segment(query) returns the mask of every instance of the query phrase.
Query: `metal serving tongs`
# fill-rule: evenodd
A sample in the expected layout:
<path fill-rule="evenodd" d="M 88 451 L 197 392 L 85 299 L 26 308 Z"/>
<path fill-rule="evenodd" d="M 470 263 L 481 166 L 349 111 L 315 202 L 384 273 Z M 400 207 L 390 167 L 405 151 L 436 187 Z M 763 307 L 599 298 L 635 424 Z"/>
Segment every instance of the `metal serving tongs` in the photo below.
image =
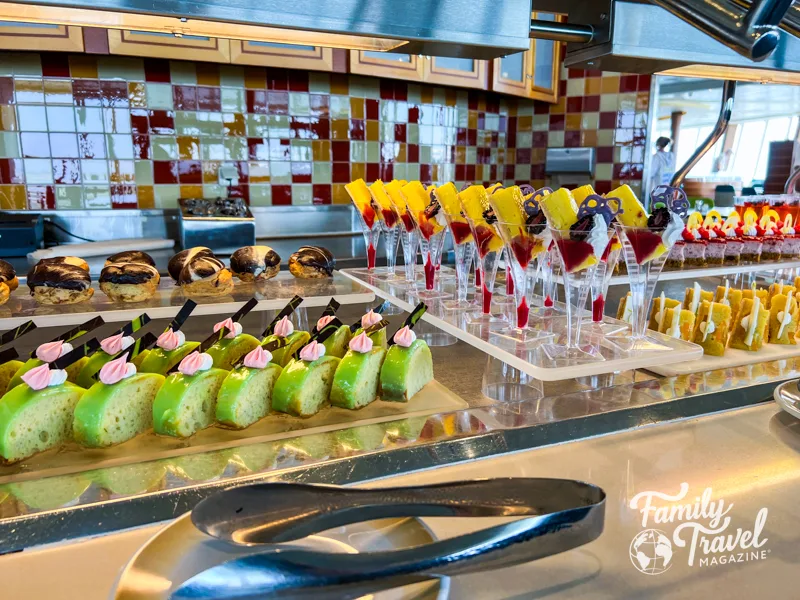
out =
<path fill-rule="evenodd" d="M 199 531 L 233 544 L 270 544 L 269 551 L 242 556 L 205 570 L 183 583 L 171 596 L 174 600 L 206 598 L 355 598 L 378 591 L 442 577 L 506 567 L 567 551 L 598 538 L 604 526 L 605 494 L 601 488 L 573 480 L 537 478 L 497 478 L 414 487 L 386 488 L 371 490 L 288 483 L 265 483 L 226 489 L 200 502 L 192 512 L 191 519 Z M 332 554 L 276 545 L 337 527 L 373 519 L 426 516 L 433 517 L 530 517 L 417 547 L 392 551 L 357 554 Z"/>

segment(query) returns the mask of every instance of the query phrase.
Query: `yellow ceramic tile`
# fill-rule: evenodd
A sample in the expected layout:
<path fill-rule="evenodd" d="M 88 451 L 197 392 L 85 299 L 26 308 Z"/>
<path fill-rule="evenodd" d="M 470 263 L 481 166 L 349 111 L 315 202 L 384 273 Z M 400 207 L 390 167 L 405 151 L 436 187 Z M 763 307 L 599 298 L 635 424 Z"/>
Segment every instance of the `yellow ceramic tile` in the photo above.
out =
<path fill-rule="evenodd" d="M 365 177 L 365 173 L 366 167 L 365 163 L 351 163 L 351 180 L 363 179 Z"/>
<path fill-rule="evenodd" d="M 407 162 L 407 147 L 406 143 L 399 143 L 399 147 L 397 155 L 395 158 L 395 162 L 403 163 Z"/>
<path fill-rule="evenodd" d="M 566 97 L 562 96 L 557 103 L 551 106 L 550 110 L 550 114 L 566 114 Z"/>
<path fill-rule="evenodd" d="M 0 131 L 18 131 L 18 126 L 15 112 L 15 108 L 12 104 L 7 106 L 0 106 Z"/>
<path fill-rule="evenodd" d="M 379 121 L 374 121 L 368 120 L 365 121 L 366 125 L 366 141 L 379 141 Z"/>
<path fill-rule="evenodd" d="M 185 160 L 200 160 L 200 149 L 199 138 L 194 136 L 178 136 L 177 141 L 179 152 L 179 158 Z"/>
<path fill-rule="evenodd" d="M 510 148 L 506 150 L 506 157 L 505 164 L 515 164 L 515 149 L 511 148 Z"/>
<path fill-rule="evenodd" d="M 332 204 L 341 204 L 348 205 L 352 202 L 345 188 L 345 184 L 332 184 Z"/>
<path fill-rule="evenodd" d="M 545 186 L 546 184 L 544 179 L 535 179 L 531 181 L 531 185 L 535 188 L 537 189 Z"/>
<path fill-rule="evenodd" d="M 645 92 L 637 94 L 636 105 L 636 110 L 640 112 L 646 112 L 649 110 L 649 106 L 650 96 L 649 92 Z"/>
<path fill-rule="evenodd" d="M 23 210 L 28 208 L 27 204 L 26 189 L 24 185 L 0 185 L 0 209 L 9 210 Z"/>
<path fill-rule="evenodd" d="M 478 117 L 478 112 L 471 109 L 468 113 L 468 128 L 473 129 L 477 129 Z"/>
<path fill-rule="evenodd" d="M 479 97 L 478 104 L 478 110 L 484 112 L 486 111 L 486 100 L 484 95 L 480 95 Z"/>
<path fill-rule="evenodd" d="M 249 183 L 270 183 L 270 176 L 269 161 L 251 161 L 249 164 Z"/>
<path fill-rule="evenodd" d="M 240 113 L 225 113 L 223 116 L 223 131 L 224 135 L 231 136 L 242 137 L 246 136 L 246 127 L 244 114 Z"/>
<path fill-rule="evenodd" d="M 245 67 L 244 71 L 245 87 L 251 89 L 266 89 L 266 71 L 264 68 L 256 67 Z"/>
<path fill-rule="evenodd" d="M 435 164 L 433 165 L 432 166 L 432 181 L 434 182 L 438 182 L 439 180 L 439 174 L 440 168 L 439 170 L 440 165 L 439 164 Z"/>
<path fill-rule="evenodd" d="M 68 80 L 52 79 L 45 79 L 44 84 L 45 102 L 48 104 L 73 104 L 73 99 L 72 82 Z"/>
<path fill-rule="evenodd" d="M 329 162 L 331 159 L 331 150 L 330 141 L 326 140 L 313 140 L 312 145 L 312 157 L 314 162 Z"/>
<path fill-rule="evenodd" d="M 567 114 L 565 118 L 565 126 L 566 130 L 581 130 L 581 113 L 574 113 L 572 114 Z"/>
<path fill-rule="evenodd" d="M 336 140 L 347 140 L 349 131 L 349 119 L 331 119 L 331 139 Z M 375 122 L 376 126 L 377 122 Z M 367 131 L 369 131 L 368 127 Z"/>
<path fill-rule="evenodd" d="M 350 97 L 350 114 L 351 118 L 356 119 L 365 119 L 365 107 L 364 98 Z"/>
<path fill-rule="evenodd" d="M 507 98 L 507 109 L 509 117 L 517 116 L 518 110 L 518 100 L 515 98 Z"/>
<path fill-rule="evenodd" d="M 197 79 L 197 84 L 203 86 L 220 86 L 220 73 L 218 65 L 211 63 L 196 63 Z"/>
<path fill-rule="evenodd" d="M 347 75 L 340 74 L 336 73 L 337 74 L 331 74 L 330 81 L 330 93 L 333 95 L 349 95 L 349 79 Z"/>
<path fill-rule="evenodd" d="M 517 131 L 532 131 L 532 121 L 533 120 L 532 116 L 519 116 L 517 120 Z"/>
<path fill-rule="evenodd" d="M 202 185 L 180 185 L 180 193 L 181 197 L 186 198 L 203 198 L 203 190 Z"/>
<path fill-rule="evenodd" d="M 109 178 L 110 182 L 115 184 L 132 183 L 135 179 L 135 169 L 134 162 L 130 160 L 112 160 L 108 162 Z"/>
<path fill-rule="evenodd" d="M 445 102 L 446 106 L 453 107 L 457 106 L 457 96 L 458 90 L 450 88 L 445 88 Z"/>
<path fill-rule="evenodd" d="M 456 164 L 466 164 L 466 147 L 462 146 L 455 146 L 455 160 Z"/>
<path fill-rule="evenodd" d="M 138 208 L 145 209 L 154 208 L 155 206 L 153 187 L 149 186 L 138 185 L 137 190 Z"/>
<path fill-rule="evenodd" d="M 597 147 L 598 141 L 597 131 L 593 130 L 589 131 L 581 131 L 581 145 L 585 147 Z"/>
<path fill-rule="evenodd" d="M 433 102 L 434 91 L 432 87 L 427 85 L 421 87 L 420 96 L 421 94 L 421 103 L 429 104 Z"/>
<path fill-rule="evenodd" d="M 219 161 L 202 161 L 203 177 L 203 184 L 219 184 L 218 174 L 220 163 Z"/>
<path fill-rule="evenodd" d="M 98 73 L 97 60 L 95 56 L 86 54 L 70 54 L 69 59 L 70 73 L 72 78 L 89 78 L 94 79 L 98 78 Z"/>
<path fill-rule="evenodd" d="M 592 77 L 585 79 L 585 95 L 597 95 L 601 93 L 602 82 L 601 78 Z"/>
<path fill-rule="evenodd" d="M 28 80 L 24 79 L 16 79 L 14 87 L 15 89 L 17 102 L 42 104 L 44 99 L 43 90 L 43 83 L 42 79 L 32 79 Z"/>
<path fill-rule="evenodd" d="M 606 94 L 614 94 L 619 93 L 619 88 L 620 78 L 616 75 L 611 76 L 603 76 L 601 79 L 601 93 Z"/>
<path fill-rule="evenodd" d="M 145 84 L 142 82 L 128 82 L 128 95 L 131 108 L 143 108 L 147 106 Z"/>
<path fill-rule="evenodd" d="M 531 158 L 532 164 L 544 163 L 546 154 L 546 148 L 533 148 L 531 151 Z"/>

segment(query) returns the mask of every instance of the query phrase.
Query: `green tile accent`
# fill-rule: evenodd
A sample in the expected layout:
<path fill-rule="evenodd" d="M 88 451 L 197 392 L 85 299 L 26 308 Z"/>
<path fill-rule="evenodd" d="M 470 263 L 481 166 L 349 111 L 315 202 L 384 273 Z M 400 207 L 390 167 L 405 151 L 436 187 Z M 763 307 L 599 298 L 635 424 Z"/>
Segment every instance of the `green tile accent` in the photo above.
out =
<path fill-rule="evenodd" d="M 469 111 L 467 107 L 457 106 L 457 115 L 456 119 L 457 127 L 466 128 L 468 127 L 468 123 Z"/>
<path fill-rule="evenodd" d="M 222 111 L 241 113 L 246 113 L 246 109 L 244 89 L 226 88 L 222 88 L 221 91 Z"/>
<path fill-rule="evenodd" d="M 445 105 L 446 101 L 446 97 L 445 88 L 437 86 L 433 88 L 433 100 L 434 104 Z"/>
<path fill-rule="evenodd" d="M 72 106 L 46 106 L 47 120 L 49 127 L 49 131 L 54 132 L 73 132 L 77 131 L 74 110 Z M 20 106 L 19 108 L 29 108 Z"/>
<path fill-rule="evenodd" d="M 291 141 L 291 149 L 290 153 L 291 161 L 300 162 L 309 162 L 313 160 L 312 149 L 312 140 L 299 140 L 295 139 Z"/>
<path fill-rule="evenodd" d="M 360 141 L 350 141 L 350 162 L 367 162 L 366 153 L 366 142 Z"/>
<path fill-rule="evenodd" d="M 531 165 L 527 164 L 516 164 L 514 174 L 515 176 L 515 180 L 530 180 L 531 169 Z"/>
<path fill-rule="evenodd" d="M 376 78 L 363 78 L 358 76 L 354 76 L 360 80 L 358 86 L 359 92 L 362 93 L 364 98 L 373 99 L 380 99 L 380 80 Z"/>
<path fill-rule="evenodd" d="M 172 87 L 170 84 L 162 83 L 146 83 L 146 90 L 148 107 L 158 109 L 173 109 L 173 104 Z"/>
<path fill-rule="evenodd" d="M 284 139 L 289 138 L 291 133 L 290 128 L 290 117 L 283 115 L 268 115 L 268 130 L 269 138 L 276 139 L 280 138 Z"/>
<path fill-rule="evenodd" d="M 524 100 L 520 100 L 518 104 L 517 111 L 517 116 L 533 116 L 534 110 L 533 111 L 534 103 L 529 101 Z"/>
<path fill-rule="evenodd" d="M 310 93 L 322 93 L 326 94 L 330 93 L 330 78 L 327 73 L 315 72 L 309 72 L 309 89 Z"/>
<path fill-rule="evenodd" d="M 532 121 L 532 131 L 548 131 L 549 127 L 549 115 L 534 115 Z M 487 117 L 487 128 L 488 130 L 489 121 Z M 496 117 L 499 122 L 499 116 Z"/>
<path fill-rule="evenodd" d="M 19 134 L 15 132 L 0 132 L 0 158 L 21 158 L 21 148 Z"/>
<path fill-rule="evenodd" d="M 106 134 L 106 142 L 109 159 L 133 159 L 134 157 L 132 138 L 130 134 Z M 152 139 L 160 136 L 152 136 L 151 141 L 152 146 Z M 177 145 L 175 142 L 176 154 L 177 158 Z"/>
<path fill-rule="evenodd" d="M 379 112 L 382 125 L 393 121 L 395 117 L 395 100 L 380 100 Z"/>
<path fill-rule="evenodd" d="M 17 117 L 20 131 L 48 131 L 48 126 L 45 107 L 40 105 L 17 105 Z"/>
<path fill-rule="evenodd" d="M 155 136 L 150 136 L 150 142 L 152 154 L 154 160 L 177 160 L 179 156 L 179 152 L 176 138 L 172 136 L 153 135 Z"/>
<path fill-rule="evenodd" d="M 250 184 L 249 189 L 250 193 L 249 197 L 251 206 L 272 206 L 271 185 L 267 184 Z"/>
<path fill-rule="evenodd" d="M 419 144 L 419 125 L 417 124 L 411 123 L 407 125 L 407 143 L 414 144 Z"/>
<path fill-rule="evenodd" d="M 456 107 L 460 108 L 468 109 L 468 92 L 465 90 L 457 90 Z M 409 97 L 409 103 L 411 100 Z"/>
<path fill-rule="evenodd" d="M 234 160 L 238 161 L 247 160 L 248 154 L 247 140 L 244 138 L 224 138 L 224 160 Z"/>
<path fill-rule="evenodd" d="M 394 179 L 402 180 L 403 179 L 407 179 L 406 174 L 406 163 L 394 163 L 393 174 Z"/>
<path fill-rule="evenodd" d="M 68 186 L 56 185 L 55 189 L 56 209 L 82 209 L 82 190 L 81 186 Z"/>
<path fill-rule="evenodd" d="M 177 135 L 186 136 L 196 136 L 201 134 L 200 125 L 197 118 L 197 113 L 192 111 L 176 111 L 174 119 L 176 131 Z"/>
<path fill-rule="evenodd" d="M 292 180 L 291 173 L 291 163 L 282 161 L 270 161 L 270 180 L 271 184 L 276 185 L 291 184 Z"/>
<path fill-rule="evenodd" d="M 383 142 L 394 142 L 394 123 L 381 121 L 379 125 L 379 140 Z"/>
<path fill-rule="evenodd" d="M 97 58 L 98 64 L 98 77 L 101 79 L 111 79 L 133 81 L 145 81 L 144 66 L 142 58 L 135 58 L 112 56 L 101 56 Z"/>
<path fill-rule="evenodd" d="M 269 135 L 268 115 L 258 114 L 246 114 L 246 129 L 248 137 L 268 137 Z"/>
<path fill-rule="evenodd" d="M 225 149 L 223 143 L 223 138 L 219 137 L 200 137 L 201 157 L 204 160 L 225 160 Z"/>
<path fill-rule="evenodd" d="M 53 179 L 52 164 L 50 159 L 24 159 L 25 179 L 26 183 L 31 184 L 53 184 Z"/>
<path fill-rule="evenodd" d="M 350 118 L 350 96 L 335 95 L 330 96 L 330 118 Z"/>
<path fill-rule="evenodd" d="M 289 92 L 289 111 L 291 116 L 306 116 L 310 114 L 309 97 L 308 93 Z"/>
<path fill-rule="evenodd" d="M 532 132 L 517 132 L 517 148 L 530 148 L 532 145 Z"/>
<path fill-rule="evenodd" d="M 154 206 L 157 208 L 177 208 L 180 195 L 180 185 L 154 185 Z"/>
<path fill-rule="evenodd" d="M 83 207 L 89 209 L 96 209 L 111 208 L 111 202 L 110 189 L 108 185 L 88 185 L 83 187 Z"/>
<path fill-rule="evenodd" d="M 292 205 L 313 205 L 313 192 L 311 184 L 292 184 Z"/>
<path fill-rule="evenodd" d="M 42 71 L 40 57 L 37 53 L 11 53 L 6 58 L 12 69 L 11 74 L 15 76 L 38 77 L 42 77 Z"/>
<path fill-rule="evenodd" d="M 223 135 L 223 130 L 222 113 L 212 112 L 196 112 L 196 121 L 199 131 L 199 135 Z"/>
<path fill-rule="evenodd" d="M 177 84 L 182 85 L 196 85 L 197 81 L 196 68 L 194 63 L 183 61 L 170 61 L 170 69 L 171 81 L 173 85 Z"/>
<path fill-rule="evenodd" d="M 420 167 L 419 163 L 406 163 L 405 179 L 409 181 L 418 180 L 420 176 Z"/>
<path fill-rule="evenodd" d="M 108 166 L 106 160 L 81 160 L 81 165 L 82 181 L 85 183 L 109 183 Z"/>
<path fill-rule="evenodd" d="M 149 160 L 135 160 L 135 180 L 138 185 L 153 185 L 153 163 Z"/>
<path fill-rule="evenodd" d="M 332 166 L 330 162 L 314 162 L 312 169 L 312 183 L 319 184 L 330 184 L 332 181 Z"/>
<path fill-rule="evenodd" d="M 424 163 L 427 164 L 431 163 L 431 159 L 432 153 L 431 146 L 425 145 L 420 145 L 420 152 L 419 157 L 420 163 Z"/>
<path fill-rule="evenodd" d="M 244 89 L 245 85 L 244 74 L 244 69 L 238 66 L 224 65 L 220 65 L 220 83 L 222 87 L 231 87 Z"/>
<path fill-rule="evenodd" d="M 408 102 L 414 104 L 420 104 L 422 100 L 421 97 L 421 86 L 413 83 L 408 83 L 408 90 L 407 94 Z"/>
<path fill-rule="evenodd" d="M 226 187 L 218 184 L 204 184 L 203 187 L 203 193 L 204 197 L 211 198 L 221 197 L 227 195 Z"/>
<path fill-rule="evenodd" d="M 104 122 L 101 108 L 87 107 L 75 107 L 74 109 L 77 131 L 81 133 L 102 133 L 104 130 Z"/>

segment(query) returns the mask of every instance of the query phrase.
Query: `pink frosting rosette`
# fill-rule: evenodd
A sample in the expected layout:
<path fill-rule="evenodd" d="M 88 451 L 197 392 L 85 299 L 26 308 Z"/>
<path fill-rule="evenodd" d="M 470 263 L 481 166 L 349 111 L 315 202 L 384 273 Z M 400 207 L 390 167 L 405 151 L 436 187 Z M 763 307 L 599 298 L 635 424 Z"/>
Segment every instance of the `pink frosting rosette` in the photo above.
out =
<path fill-rule="evenodd" d="M 261 346 L 257 346 L 245 356 L 243 363 L 245 367 L 256 369 L 264 369 L 270 362 L 272 358 L 272 353 L 265 349 Z"/>
<path fill-rule="evenodd" d="M 37 391 L 45 388 L 63 384 L 67 378 L 67 374 L 65 370 L 55 369 L 51 370 L 49 364 L 43 364 L 31 369 L 21 376 L 21 379 L 32 389 Z"/>
<path fill-rule="evenodd" d="M 205 371 L 210 369 L 213 364 L 213 359 L 208 353 L 199 353 L 198 351 L 194 351 L 185 357 L 181 362 L 178 369 L 184 375 L 190 376 L 200 371 Z"/>
<path fill-rule="evenodd" d="M 349 344 L 349 348 L 355 352 L 362 353 L 369 353 L 373 348 L 373 341 L 363 330 L 361 333 L 350 340 Z"/>
<path fill-rule="evenodd" d="M 329 323 L 333 321 L 335 317 L 331 315 L 323 315 L 317 322 L 316 327 L 318 331 L 322 331 Z"/>
<path fill-rule="evenodd" d="M 379 315 L 372 310 L 371 310 L 363 316 L 361 320 L 361 326 L 365 329 L 380 322 L 383 318 Z"/>
<path fill-rule="evenodd" d="M 417 338 L 415 333 L 407 325 L 398 330 L 395 334 L 393 339 L 395 343 L 399 346 L 407 348 L 410 347 Z"/>
<path fill-rule="evenodd" d="M 47 363 L 52 362 L 69 352 L 73 349 L 72 345 L 66 342 L 60 340 L 57 341 L 46 343 L 39 346 L 36 351 L 36 357 L 40 360 Z"/>
<path fill-rule="evenodd" d="M 118 358 L 108 362 L 100 369 L 99 376 L 99 380 L 106 385 L 112 385 L 136 374 L 137 370 L 135 364 L 127 362 L 128 355 L 126 354 Z"/>
<path fill-rule="evenodd" d="M 106 353 L 114 356 L 134 343 L 133 337 L 124 335 L 123 332 L 103 339 L 100 343 L 101 349 Z"/>
<path fill-rule="evenodd" d="M 174 350 L 185 343 L 185 335 L 181 330 L 174 331 L 170 328 L 158 336 L 156 343 L 157 346 L 167 351 L 170 351 Z"/>
<path fill-rule="evenodd" d="M 292 323 L 288 317 L 283 317 L 275 326 L 274 330 L 274 334 L 280 337 L 286 337 L 294 332 L 294 327 Z"/>
<path fill-rule="evenodd" d="M 229 317 L 223 321 L 219 322 L 214 325 L 213 331 L 216 332 L 220 331 L 223 327 L 228 329 L 228 332 L 225 336 L 226 338 L 231 339 L 242 333 L 243 328 L 241 324 L 237 322 L 235 322 Z"/>
<path fill-rule="evenodd" d="M 312 362 L 320 358 L 325 355 L 325 346 L 316 341 L 312 341 L 302 348 L 299 355 L 300 359 L 308 362 Z"/>

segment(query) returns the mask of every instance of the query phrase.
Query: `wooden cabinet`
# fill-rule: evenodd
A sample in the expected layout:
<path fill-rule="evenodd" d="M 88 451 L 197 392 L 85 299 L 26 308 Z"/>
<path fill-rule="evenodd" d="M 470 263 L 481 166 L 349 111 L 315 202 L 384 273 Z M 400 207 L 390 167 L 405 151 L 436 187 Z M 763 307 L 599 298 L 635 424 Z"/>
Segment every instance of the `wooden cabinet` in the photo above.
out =
<path fill-rule="evenodd" d="M 193 60 L 230 63 L 230 40 L 198 36 L 186 35 L 178 37 L 171 34 L 129 30 L 108 30 L 109 53 L 115 54 L 161 58 Z"/>
<path fill-rule="evenodd" d="M 382 52 L 350 50 L 350 73 L 407 80 L 420 82 L 424 81 L 424 70 L 423 59 L 417 55 Z"/>
<path fill-rule="evenodd" d="M 230 40 L 231 63 L 238 64 L 268 66 L 325 71 L 333 71 L 333 49 L 313 46 L 279 43 Z"/>
<path fill-rule="evenodd" d="M 57 25 L 14 22 L 0 22 L 0 49 L 9 50 L 54 51 L 62 51 L 83 52 L 84 48 L 82 31 L 81 27 Z"/>
<path fill-rule="evenodd" d="M 493 91 L 500 92 L 553 103 L 557 103 L 561 66 L 561 42 L 531 39 L 530 50 L 493 60 L 491 82 Z M 532 18 L 551 21 L 561 21 L 563 17 L 549 13 L 532 13 Z"/>
<path fill-rule="evenodd" d="M 463 58 L 435 57 L 425 58 L 423 65 L 423 78 L 425 82 L 430 83 L 483 89 L 487 89 L 488 83 L 488 61 Z"/>

